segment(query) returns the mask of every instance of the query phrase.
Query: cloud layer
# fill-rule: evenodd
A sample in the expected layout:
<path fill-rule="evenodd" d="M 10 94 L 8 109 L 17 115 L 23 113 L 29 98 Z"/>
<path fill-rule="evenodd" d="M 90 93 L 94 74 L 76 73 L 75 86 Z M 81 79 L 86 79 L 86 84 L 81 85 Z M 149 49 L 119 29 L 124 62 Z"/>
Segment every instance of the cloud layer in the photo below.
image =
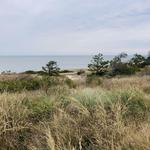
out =
<path fill-rule="evenodd" d="M 83 54 L 93 54 L 100 51 L 106 54 L 115 54 L 121 51 L 126 51 L 132 54 L 136 52 L 143 53 L 145 54 L 150 48 L 150 1 L 148 0 L 109 0 L 106 1 L 102 0 L 0 0 L 0 55 L 40 55 Z"/>

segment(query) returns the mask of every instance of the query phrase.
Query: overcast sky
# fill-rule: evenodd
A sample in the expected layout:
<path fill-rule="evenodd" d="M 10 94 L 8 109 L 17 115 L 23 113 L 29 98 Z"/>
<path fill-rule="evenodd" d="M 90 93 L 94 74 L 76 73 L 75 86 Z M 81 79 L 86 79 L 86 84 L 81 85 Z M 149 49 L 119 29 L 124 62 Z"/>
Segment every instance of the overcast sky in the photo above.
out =
<path fill-rule="evenodd" d="M 150 49 L 150 0 L 0 0 L 0 55 L 66 55 L 94 54 L 100 52 L 107 54 L 116 54 L 122 51 L 127 52 L 131 54 L 136 52 L 146 54 Z"/>

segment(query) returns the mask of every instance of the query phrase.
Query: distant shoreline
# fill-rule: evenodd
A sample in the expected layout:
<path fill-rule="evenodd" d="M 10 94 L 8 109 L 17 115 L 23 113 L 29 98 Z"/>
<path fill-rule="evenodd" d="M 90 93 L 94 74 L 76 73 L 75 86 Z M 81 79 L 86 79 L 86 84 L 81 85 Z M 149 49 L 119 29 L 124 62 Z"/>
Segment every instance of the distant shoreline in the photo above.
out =
<path fill-rule="evenodd" d="M 91 61 L 93 55 L 62 55 L 40 56 L 21 56 L 17 55 L 19 56 L 0 56 L 0 72 L 11 70 L 9 71 L 18 73 L 23 72 L 24 72 L 28 70 L 32 70 L 37 71 L 41 70 L 42 66 L 46 66 L 44 65 L 49 61 L 53 60 L 57 62 L 58 65 L 61 70 L 72 70 L 78 69 L 87 68 L 88 65 Z M 106 60 L 110 60 L 115 56 L 113 55 L 104 55 L 104 56 Z M 129 57 L 130 59 L 130 56 Z"/>

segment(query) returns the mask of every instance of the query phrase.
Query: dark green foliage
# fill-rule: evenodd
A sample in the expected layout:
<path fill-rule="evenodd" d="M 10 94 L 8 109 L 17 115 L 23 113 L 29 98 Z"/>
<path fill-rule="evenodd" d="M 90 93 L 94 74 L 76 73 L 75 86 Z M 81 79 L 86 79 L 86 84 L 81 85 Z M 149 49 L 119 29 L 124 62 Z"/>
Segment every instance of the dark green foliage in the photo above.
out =
<path fill-rule="evenodd" d="M 47 75 L 47 72 L 40 70 L 42 71 L 37 71 L 29 70 L 22 73 L 25 74 L 32 74 L 30 75 L 34 74 L 43 75 Z M 74 71 L 68 70 L 60 70 L 59 73 L 72 73 Z M 54 73 L 54 75 L 55 75 L 55 74 Z M 57 75 L 57 74 L 56 73 L 56 75 Z"/>
<path fill-rule="evenodd" d="M 131 62 L 123 61 L 128 55 L 126 53 L 122 53 L 117 56 L 114 57 L 113 60 L 110 61 L 110 64 L 108 61 L 104 61 L 103 55 L 101 54 L 95 55 L 93 58 L 92 63 L 88 65 L 89 69 L 92 73 L 92 74 L 99 75 L 104 75 L 110 77 L 110 76 L 121 75 L 130 75 L 134 74 L 138 71 L 140 71 L 140 68 L 145 66 L 147 63 L 145 58 L 141 55 L 135 54 L 133 58 L 129 61 Z"/>
<path fill-rule="evenodd" d="M 16 79 L 10 80 L 8 80 L 0 81 L 0 91 L 1 93 L 6 92 L 20 92 L 25 90 L 29 91 L 42 89 L 43 90 L 47 92 L 49 89 L 50 88 L 60 86 L 66 86 L 70 88 L 75 88 L 76 86 L 76 84 L 70 79 L 65 77 L 55 76 L 43 76 L 42 78 L 26 76 L 27 77 L 21 77 Z"/>
<path fill-rule="evenodd" d="M 23 73 L 23 74 L 27 74 L 32 75 L 36 74 L 39 75 L 47 75 L 47 73 L 43 71 L 37 71 L 29 70 L 24 72 Z"/>
<path fill-rule="evenodd" d="M 139 54 L 135 54 L 133 58 L 130 60 L 130 64 L 133 66 L 135 66 L 139 68 L 142 68 L 146 66 L 146 61 L 145 57 Z"/>
<path fill-rule="evenodd" d="M 125 73 L 127 69 L 128 71 L 127 67 L 128 67 L 126 63 L 125 65 L 122 61 L 122 59 L 127 57 L 127 54 L 126 53 L 123 53 L 119 54 L 120 55 L 113 57 L 115 58 L 111 61 L 110 65 L 111 69 L 111 74 L 113 75 L 124 74 L 124 71 Z"/>
<path fill-rule="evenodd" d="M 62 70 L 58 72 L 62 73 L 72 73 L 74 71 L 68 70 Z"/>
<path fill-rule="evenodd" d="M 110 75 L 114 76 L 115 75 L 130 75 L 135 74 L 136 71 L 138 71 L 138 68 L 135 66 L 130 65 L 128 62 L 123 62 L 122 59 L 127 57 L 128 55 L 125 53 L 121 53 L 121 54 L 115 57 L 114 58 L 111 62 L 110 65 L 110 70 L 111 70 L 109 74 Z"/>
<path fill-rule="evenodd" d="M 137 70 L 137 68 L 129 65 L 128 63 L 117 63 L 119 64 L 115 65 L 114 69 L 113 67 L 111 74 L 110 72 L 110 75 L 130 75 L 135 74 L 135 73 Z"/>
<path fill-rule="evenodd" d="M 102 75 L 106 73 L 108 68 L 109 61 L 105 61 L 103 57 L 103 54 L 99 53 L 99 54 L 94 56 L 92 62 L 91 60 L 91 64 L 88 65 L 89 70 L 93 72 L 91 73 L 98 75 Z"/>
<path fill-rule="evenodd" d="M 57 62 L 53 61 L 49 61 L 44 68 L 43 66 L 42 68 L 43 70 L 47 75 L 52 76 L 54 75 L 58 75 L 59 73 L 60 68 L 57 66 Z"/>
<path fill-rule="evenodd" d="M 37 72 L 32 70 L 28 70 L 24 72 L 22 73 L 24 74 L 37 74 Z"/>
<path fill-rule="evenodd" d="M 12 80 L 4 81 L 0 81 L 0 92 L 6 92 L 4 91 L 11 92 L 21 92 L 23 90 L 28 90 L 28 91 L 32 90 L 36 90 L 40 89 L 40 80 L 35 78 L 36 79 L 29 78 L 27 79 L 20 79 Z"/>

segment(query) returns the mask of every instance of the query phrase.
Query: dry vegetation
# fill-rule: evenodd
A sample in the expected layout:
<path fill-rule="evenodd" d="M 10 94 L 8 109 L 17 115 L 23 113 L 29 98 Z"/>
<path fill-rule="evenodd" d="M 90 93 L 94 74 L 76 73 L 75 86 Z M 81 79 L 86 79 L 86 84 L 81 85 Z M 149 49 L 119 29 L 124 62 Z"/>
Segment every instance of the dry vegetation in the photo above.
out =
<path fill-rule="evenodd" d="M 5 92 L 0 95 L 0 150 L 130 150 L 150 150 L 150 115 L 149 117 L 150 109 L 150 77 L 130 77 L 106 79 L 100 79 L 95 81 L 90 79 L 87 84 L 79 85 L 77 87 L 64 85 L 58 85 L 50 87 L 48 90 L 42 89 L 35 91 L 24 91 L 17 93 L 9 93 Z M 70 85 L 72 83 L 68 80 L 69 84 Z"/>

